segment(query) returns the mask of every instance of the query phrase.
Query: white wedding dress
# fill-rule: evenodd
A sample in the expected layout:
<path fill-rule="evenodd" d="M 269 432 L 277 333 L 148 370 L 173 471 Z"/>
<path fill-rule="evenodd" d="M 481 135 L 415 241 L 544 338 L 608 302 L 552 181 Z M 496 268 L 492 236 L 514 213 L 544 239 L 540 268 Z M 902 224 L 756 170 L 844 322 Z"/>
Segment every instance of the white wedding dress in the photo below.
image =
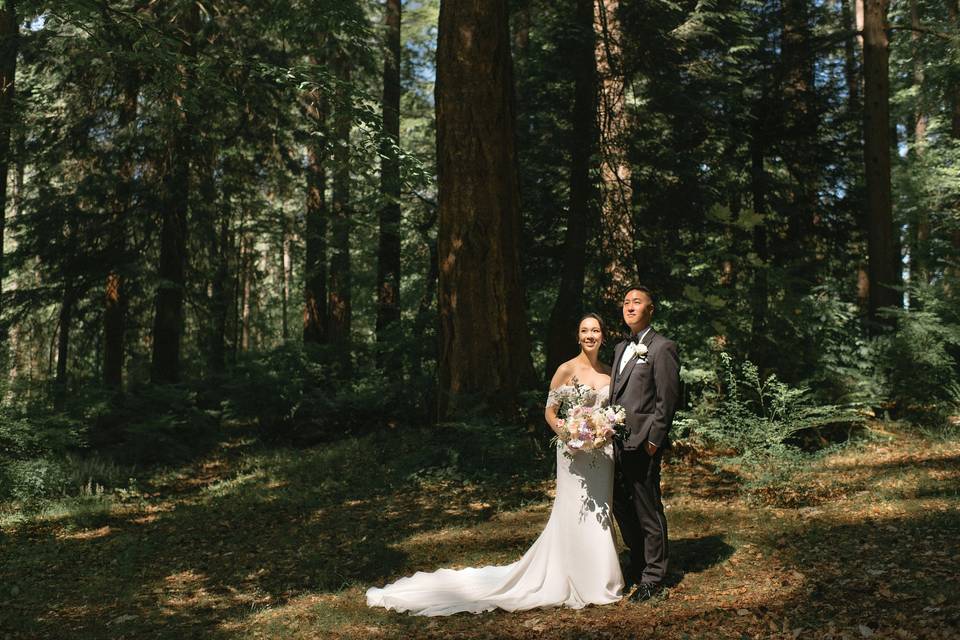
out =
<path fill-rule="evenodd" d="M 418 572 L 381 588 L 369 588 L 366 594 L 368 606 L 378 606 L 415 615 L 440 616 L 463 612 L 479 613 L 497 608 L 512 611 L 561 606 L 581 608 L 589 604 L 609 604 L 620 599 L 623 587 L 623 579 L 614 543 L 612 529 L 613 453 L 609 444 L 604 450 L 576 453 L 571 460 L 558 448 L 557 455 L 556 495 L 550 517 L 543 531 L 522 558 L 509 565 L 459 569 L 441 569 L 431 573 Z M 609 385 L 592 392 L 592 406 L 599 406 L 608 400 Z M 555 392 L 551 392 L 549 402 L 554 402 Z"/>

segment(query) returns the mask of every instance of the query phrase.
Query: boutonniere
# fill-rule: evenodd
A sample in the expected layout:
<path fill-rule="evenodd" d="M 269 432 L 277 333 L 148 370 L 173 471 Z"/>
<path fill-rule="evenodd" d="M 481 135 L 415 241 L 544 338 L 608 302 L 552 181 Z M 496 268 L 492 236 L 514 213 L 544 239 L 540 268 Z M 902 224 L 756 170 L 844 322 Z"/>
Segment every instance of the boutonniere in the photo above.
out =
<path fill-rule="evenodd" d="M 642 361 L 645 361 L 647 358 L 648 349 L 647 345 L 641 343 L 637 345 L 635 350 L 637 358 Z"/>

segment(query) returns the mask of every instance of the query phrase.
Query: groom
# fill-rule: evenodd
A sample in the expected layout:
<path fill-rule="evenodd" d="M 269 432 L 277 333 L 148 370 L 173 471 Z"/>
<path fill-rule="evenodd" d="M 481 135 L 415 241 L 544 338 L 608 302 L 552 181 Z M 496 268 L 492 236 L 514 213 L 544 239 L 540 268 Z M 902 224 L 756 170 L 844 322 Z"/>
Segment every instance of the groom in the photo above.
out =
<path fill-rule="evenodd" d="M 630 568 L 627 578 L 639 584 L 630 599 L 637 602 L 651 599 L 662 591 L 668 565 L 668 535 L 660 488 L 660 471 L 662 452 L 669 443 L 669 432 L 679 400 L 679 358 L 676 344 L 653 330 L 650 325 L 655 308 L 654 294 L 646 286 L 635 285 L 624 293 L 622 308 L 623 318 L 632 336 L 616 345 L 612 375 L 610 403 L 623 406 L 626 411 L 626 435 L 615 440 L 614 513 L 623 538 L 630 551 Z"/>

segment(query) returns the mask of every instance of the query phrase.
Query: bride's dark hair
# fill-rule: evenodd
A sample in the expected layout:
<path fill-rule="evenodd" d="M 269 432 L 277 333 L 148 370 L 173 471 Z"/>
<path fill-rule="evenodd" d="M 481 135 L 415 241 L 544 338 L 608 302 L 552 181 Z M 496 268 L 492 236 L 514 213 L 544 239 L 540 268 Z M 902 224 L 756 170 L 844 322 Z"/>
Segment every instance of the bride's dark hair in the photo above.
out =
<path fill-rule="evenodd" d="M 605 324 L 602 318 L 599 314 L 592 312 L 587 312 L 581 316 L 577 324 L 576 335 L 579 344 L 579 327 L 583 320 L 590 318 L 595 319 L 599 324 L 601 332 L 601 341 L 605 341 L 607 336 L 607 332 Z"/>

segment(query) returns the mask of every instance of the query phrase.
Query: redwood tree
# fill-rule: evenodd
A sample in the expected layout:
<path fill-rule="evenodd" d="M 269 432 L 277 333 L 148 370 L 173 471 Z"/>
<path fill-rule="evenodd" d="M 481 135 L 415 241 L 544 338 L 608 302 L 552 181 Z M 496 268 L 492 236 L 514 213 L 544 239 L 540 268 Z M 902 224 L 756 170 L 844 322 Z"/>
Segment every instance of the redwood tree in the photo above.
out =
<path fill-rule="evenodd" d="M 160 238 L 159 281 L 156 295 L 151 367 L 151 380 L 156 383 L 176 383 L 180 377 L 180 361 L 184 314 L 188 197 L 190 186 L 191 139 L 190 120 L 188 116 L 188 95 L 192 73 L 191 67 L 195 54 L 194 39 L 199 21 L 199 9 L 195 3 L 188 11 L 177 18 L 178 36 L 182 41 L 178 67 L 179 79 L 171 90 L 171 119 L 172 131 L 165 156 L 162 163 L 164 172 Z"/>
<path fill-rule="evenodd" d="M 604 267 L 604 299 L 611 309 L 619 306 L 624 286 L 637 280 L 637 270 L 634 255 L 635 234 L 632 207 L 631 169 L 627 159 L 626 144 L 628 134 L 627 87 L 622 60 L 622 33 L 618 16 L 620 0 L 599 0 L 595 3 L 596 59 L 599 87 L 598 125 L 599 131 L 601 187 L 601 245 Z"/>
<path fill-rule="evenodd" d="M 305 110 L 311 126 L 320 134 L 312 137 L 308 149 L 308 160 L 306 168 L 307 179 L 305 252 L 303 335 L 304 342 L 317 344 L 327 342 L 327 249 L 326 238 L 329 213 L 326 198 L 326 164 L 328 160 L 327 128 L 328 104 L 326 96 L 320 90 L 316 89 L 308 95 Z M 321 65 L 323 57 L 312 57 L 313 65 Z"/>
<path fill-rule="evenodd" d="M 579 352 L 574 337 L 576 322 L 583 311 L 583 291 L 587 257 L 587 234 L 595 218 L 594 187 L 591 177 L 591 165 L 596 144 L 597 88 L 596 73 L 593 0 L 577 0 L 574 48 L 571 52 L 571 63 L 575 78 L 572 134 L 570 148 L 570 194 L 561 271 L 561 280 L 557 298 L 548 324 L 546 376 L 550 377 L 555 369 L 565 360 Z"/>
<path fill-rule="evenodd" d="M 377 285 L 377 311 L 376 330 L 378 343 L 384 344 L 391 334 L 390 327 L 400 320 L 399 296 L 401 247 L 400 226 L 401 221 L 400 196 L 401 183 L 398 150 L 400 121 L 399 117 L 401 90 L 400 81 L 401 17 L 401 0 L 386 0 L 385 10 L 386 38 L 383 77 L 382 112 L 383 124 L 383 138 L 381 146 L 381 197 L 383 202 L 379 214 L 379 235 Z"/>
<path fill-rule="evenodd" d="M 0 10 L 0 285 L 4 274 L 4 258 L 5 216 L 7 193 L 7 180 L 10 161 L 10 136 L 15 115 L 14 103 L 16 66 L 18 50 L 18 23 L 15 0 L 7 0 Z"/>
<path fill-rule="evenodd" d="M 889 103 L 890 84 L 889 75 L 889 42 L 886 29 L 889 0 L 865 0 L 863 30 L 864 52 L 864 148 L 867 200 L 868 240 L 869 317 L 875 321 L 879 319 L 878 312 L 880 308 L 900 306 L 900 294 L 894 287 L 900 284 L 899 266 L 892 215 Z"/>
<path fill-rule="evenodd" d="M 438 231 L 440 338 L 438 413 L 441 418 L 458 414 L 478 399 L 508 411 L 513 408 L 518 390 L 533 379 L 529 335 L 519 268 L 519 197 L 515 142 L 515 111 L 507 0 L 443 0 L 440 7 L 435 98 L 436 109 L 439 224 Z"/>
<path fill-rule="evenodd" d="M 329 310 L 329 340 L 339 348 L 341 374 L 345 379 L 350 377 L 350 346 L 352 311 L 350 241 L 351 212 L 350 191 L 350 133 L 352 121 L 349 102 L 350 62 L 347 52 L 337 51 L 334 66 L 338 79 L 333 120 L 333 145 L 332 206 L 331 210 L 332 252 L 330 262 L 330 274 L 328 298 Z"/>

